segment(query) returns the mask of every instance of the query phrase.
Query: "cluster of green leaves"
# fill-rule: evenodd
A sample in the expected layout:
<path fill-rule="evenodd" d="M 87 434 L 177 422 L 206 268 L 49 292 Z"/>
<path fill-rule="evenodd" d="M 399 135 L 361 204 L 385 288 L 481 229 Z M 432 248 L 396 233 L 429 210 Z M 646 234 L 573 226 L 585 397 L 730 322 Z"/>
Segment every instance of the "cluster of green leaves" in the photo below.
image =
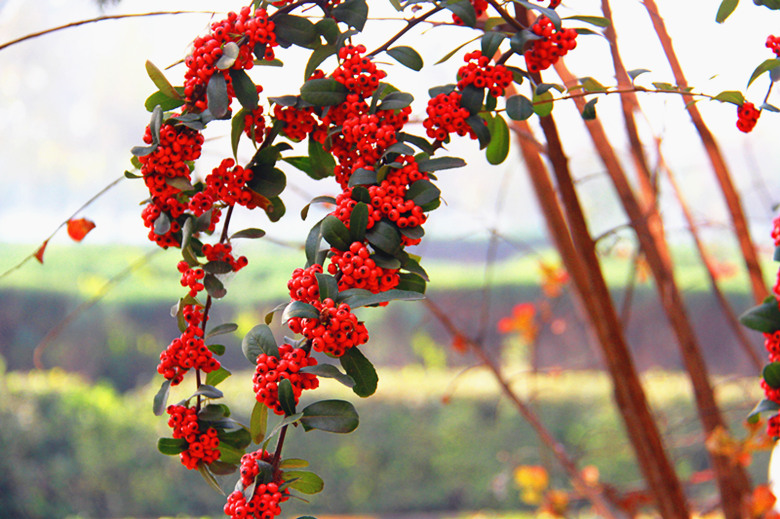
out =
<path fill-rule="evenodd" d="M 748 310 L 740 316 L 740 322 L 745 326 L 753 330 L 766 334 L 772 334 L 780 330 L 780 303 L 775 296 L 769 296 L 760 304 Z M 764 398 L 755 407 L 748 416 L 748 422 L 757 423 L 762 413 L 767 413 L 775 416 L 780 410 L 780 403 Z M 771 389 L 780 389 L 780 362 L 772 362 L 764 366 L 762 373 L 762 378 Z M 780 262 L 780 247 L 775 252 L 775 260 Z"/>

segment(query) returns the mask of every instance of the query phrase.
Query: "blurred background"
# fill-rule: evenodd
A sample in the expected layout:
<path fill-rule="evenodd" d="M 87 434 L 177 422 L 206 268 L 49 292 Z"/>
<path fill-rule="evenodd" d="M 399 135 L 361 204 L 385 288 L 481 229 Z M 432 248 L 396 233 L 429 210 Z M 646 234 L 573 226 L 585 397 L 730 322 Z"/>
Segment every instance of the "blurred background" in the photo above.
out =
<path fill-rule="evenodd" d="M 156 452 L 156 439 L 170 431 L 151 411 L 151 400 L 161 381 L 155 370 L 161 352 L 178 331 L 169 311 L 183 293 L 176 270 L 177 251 L 154 251 L 139 216 L 146 189 L 139 180 L 120 180 L 83 211 L 75 213 L 87 200 L 131 169 L 129 148 L 139 144 L 149 117 L 142 103 L 155 89 L 143 67 L 148 58 L 162 69 L 181 60 L 194 36 L 242 2 L 222 1 L 213 16 L 214 2 L 126 0 L 121 2 L 0 0 L 0 44 L 30 33 L 97 16 L 165 10 L 207 11 L 102 21 L 56 32 L 0 49 L 0 171 L 0 273 L 14 269 L 0 279 L 0 517 L 155 517 L 180 514 L 220 516 L 223 500 L 177 461 Z M 348 438 L 316 432 L 317 442 L 304 441 L 297 429 L 285 449 L 288 456 L 306 458 L 327 486 L 311 503 L 287 502 L 284 516 L 331 514 L 434 516 L 483 513 L 534 514 L 545 488 L 570 488 L 565 476 L 473 352 L 464 351 L 440 322 L 419 303 L 394 302 L 385 309 L 361 309 L 372 339 L 364 350 L 381 372 L 378 394 L 366 401 L 325 382 L 319 395 L 353 400 L 361 416 L 361 426 Z M 610 381 L 552 246 L 515 145 L 506 163 L 491 167 L 472 141 L 455 140 L 448 153 L 466 158 L 468 167 L 438 174 L 445 204 L 428 219 L 424 243 L 416 248 L 431 279 L 427 296 L 470 336 L 478 336 L 519 393 L 582 468 L 624 492 L 642 491 L 642 480 L 611 399 Z M 598 236 L 602 266 L 675 467 L 702 511 L 713 503 L 714 493 L 702 434 L 676 347 L 626 219 L 574 107 L 560 102 L 554 109 L 594 236 Z M 271 225 L 263 214 L 237 214 L 236 227 L 263 227 L 268 238 L 236 245 L 250 265 L 227 284 L 228 296 L 213 308 L 213 322 L 237 322 L 240 330 L 225 339 L 224 363 L 235 374 L 221 385 L 238 419 L 247 420 L 252 407 L 251 370 L 240 351 L 240 338 L 287 296 L 286 279 L 305 260 L 300 245 L 310 226 L 326 213 L 314 207 L 305 222 L 298 213 L 315 195 L 336 193 L 336 185 L 315 182 L 290 168 L 283 221 Z M 656 142 L 676 175 L 719 272 L 718 283 L 737 313 L 753 305 L 749 286 L 724 206 L 700 143 L 678 95 L 644 95 L 640 131 L 650 146 Z M 776 19 L 771 12 L 743 4 L 723 26 L 713 22 L 720 1 L 683 2 L 666 0 L 659 3 L 691 86 L 707 94 L 743 89 L 753 69 L 772 54 L 763 45 Z M 711 292 L 677 200 L 665 180 L 660 181 L 660 206 L 675 262 L 675 274 L 715 378 L 716 395 L 737 436 L 745 435 L 740 422 L 760 397 L 756 368 L 737 344 Z M 703 101 L 698 106 L 723 148 L 764 263 L 768 286 L 774 283 L 770 230 L 778 191 L 776 134 L 780 119 L 766 111 L 750 136 L 737 131 L 734 105 Z M 620 46 L 628 69 L 649 69 L 636 83 L 674 82 L 641 3 L 631 0 L 613 5 Z M 473 44 L 448 61 L 417 74 L 397 64 L 382 63 L 394 85 L 415 95 L 414 114 L 421 119 L 429 86 L 453 82 L 461 57 Z M 605 85 L 614 85 L 606 42 L 599 36 L 582 36 L 566 62 L 575 74 L 592 76 Z M 466 28 L 421 27 L 405 39 L 431 64 L 474 35 Z M 303 53 L 279 53 L 289 67 L 251 71 L 267 96 L 298 93 Z M 50 240 L 42 262 L 22 262 L 69 216 L 87 217 L 98 225 L 81 244 L 61 232 Z M 596 107 L 622 160 L 629 161 L 617 96 L 603 96 Z M 230 152 L 228 129 L 210 127 L 201 167 L 211 168 Z M 403 25 L 390 19 L 360 39 L 369 47 L 382 43 Z M 562 15 L 601 15 L 600 2 L 585 0 L 561 8 Z M 755 484 L 766 481 L 767 452 L 756 452 L 749 468 Z M 765 75 L 745 93 L 758 106 L 769 83 Z M 371 2 L 372 17 L 397 16 L 384 2 Z M 182 83 L 182 65 L 165 72 L 174 85 Z M 760 334 L 752 334 L 755 350 L 763 357 Z"/>

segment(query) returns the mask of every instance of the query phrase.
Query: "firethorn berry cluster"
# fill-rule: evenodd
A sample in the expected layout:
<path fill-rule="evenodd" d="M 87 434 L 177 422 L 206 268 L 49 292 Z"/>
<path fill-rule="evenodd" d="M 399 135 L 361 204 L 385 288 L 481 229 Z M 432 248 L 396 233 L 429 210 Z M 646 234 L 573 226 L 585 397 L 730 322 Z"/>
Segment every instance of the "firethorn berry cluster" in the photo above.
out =
<path fill-rule="evenodd" d="M 770 49 L 775 53 L 777 57 L 780 57 L 780 37 L 775 36 L 771 35 L 767 37 L 766 43 L 766 47 Z"/>
<path fill-rule="evenodd" d="M 222 73 L 228 85 L 228 91 L 232 94 L 232 84 L 229 69 L 250 69 L 254 66 L 253 53 L 257 55 L 258 59 L 274 60 L 273 47 L 277 45 L 273 22 L 269 20 L 265 10 L 259 9 L 253 13 L 248 6 L 241 9 L 239 15 L 231 11 L 226 19 L 213 23 L 209 34 L 195 39 L 192 52 L 184 61 L 187 68 L 185 74 L 184 93 L 187 104 L 199 112 L 207 109 L 206 93 L 208 82 L 215 73 Z M 234 63 L 221 71 L 217 66 L 224 53 L 225 45 L 230 43 L 239 46 L 238 53 Z"/>
<path fill-rule="evenodd" d="M 273 463 L 273 455 L 263 450 L 254 452 L 243 455 L 241 459 L 240 470 L 241 478 L 237 489 L 228 496 L 226 505 L 224 507 L 224 513 L 233 519 L 270 519 L 281 514 L 280 503 L 289 499 L 289 490 L 281 488 L 283 483 L 281 471 L 275 471 L 270 482 L 264 483 L 258 480 L 260 473 L 258 462 Z M 254 484 L 256 484 L 248 501 L 243 489 L 249 488 Z"/>
<path fill-rule="evenodd" d="M 317 126 L 317 122 L 314 116 L 314 109 L 310 107 L 303 108 L 289 107 L 285 107 L 278 105 L 274 105 L 274 119 L 284 122 L 282 131 L 286 137 L 297 142 L 303 140 L 306 136 L 314 131 Z"/>
<path fill-rule="evenodd" d="M 483 15 L 486 11 L 489 4 L 487 0 L 469 0 L 475 11 L 476 16 L 479 17 Z M 463 20 L 459 17 L 453 13 L 452 18 L 454 23 L 458 25 L 463 25 Z"/>
<path fill-rule="evenodd" d="M 384 71 L 377 69 L 376 65 L 368 58 L 362 55 L 367 51 L 364 45 L 346 45 L 339 50 L 338 57 L 340 61 L 340 65 L 332 74 L 333 79 L 344 85 L 348 90 L 357 94 L 363 97 L 370 97 L 377 88 L 381 79 L 388 75 Z"/>
<path fill-rule="evenodd" d="M 297 404 L 303 390 L 319 388 L 319 380 L 314 374 L 299 372 L 303 368 L 316 365 L 317 360 L 309 356 L 303 348 L 294 348 L 289 344 L 281 344 L 279 348 L 279 358 L 262 353 L 257 357 L 255 373 L 252 380 L 257 401 L 265 404 L 278 415 L 285 415 L 284 411 L 279 403 L 278 384 L 285 379 L 289 380 L 292 386 L 295 403 Z"/>
<path fill-rule="evenodd" d="M 768 354 L 770 362 L 780 362 L 780 331 L 776 331 L 772 333 L 764 333 L 764 344 Z"/>
<path fill-rule="evenodd" d="M 422 121 L 428 137 L 444 143 L 453 132 L 460 136 L 468 136 L 472 139 L 477 139 L 476 133 L 465 120 L 470 116 L 469 110 L 461 106 L 462 93 L 455 91 L 448 93 L 440 93 L 429 100 L 426 110 L 427 117 Z"/>
<path fill-rule="evenodd" d="M 551 20 L 545 16 L 540 16 L 532 26 L 531 30 L 539 39 L 533 40 L 529 49 L 524 52 L 525 61 L 529 72 L 536 73 L 546 69 L 556 63 L 559 58 L 565 55 L 576 47 L 577 32 L 573 29 L 557 29 Z"/>
<path fill-rule="evenodd" d="M 370 252 L 363 242 L 353 242 L 348 251 L 334 251 L 328 269 L 329 273 L 335 275 L 341 273 L 338 283 L 339 290 L 346 290 L 352 288 L 367 289 L 374 293 L 384 292 L 394 288 L 399 284 L 398 269 L 387 269 L 377 266 L 375 262 L 370 256 Z"/>
<path fill-rule="evenodd" d="M 161 353 L 157 371 L 174 385 L 180 384 L 186 372 L 193 368 L 208 373 L 219 369 L 221 365 L 206 345 L 203 339 L 203 331 L 201 325 L 205 318 L 202 307 L 193 304 L 183 306 L 182 314 L 187 326 L 180 336 L 172 341 L 166 349 Z"/>
<path fill-rule="evenodd" d="M 737 111 L 738 119 L 736 125 L 739 130 L 745 133 L 751 132 L 754 128 L 760 115 L 760 111 L 756 109 L 753 103 L 746 102 L 739 106 Z"/>
<path fill-rule="evenodd" d="M 319 300 L 319 292 L 318 283 L 315 274 L 324 272 L 321 264 L 315 264 L 305 269 L 301 268 L 296 268 L 293 273 L 291 278 L 288 282 L 288 288 L 292 301 L 300 301 L 310 303 Z"/>
<path fill-rule="evenodd" d="M 458 79 L 457 88 L 462 91 L 468 85 L 472 85 L 477 88 L 487 88 L 490 94 L 494 97 L 499 97 L 504 95 L 505 89 L 513 82 L 513 76 L 510 70 L 503 65 L 497 65 L 493 66 L 489 65 L 490 58 L 482 55 L 480 50 L 465 54 L 464 59 L 467 63 L 458 70 Z"/>
<path fill-rule="evenodd" d="M 174 439 L 184 439 L 187 443 L 187 449 L 180 453 L 181 463 L 191 470 L 196 469 L 199 463 L 210 464 L 220 458 L 219 441 L 216 428 L 209 427 L 203 432 L 198 421 L 196 408 L 192 408 L 180 405 L 172 405 L 167 407 L 167 412 L 170 416 L 168 424 L 173 430 L 172 435 Z"/>
<path fill-rule="evenodd" d="M 312 348 L 316 351 L 323 352 L 334 357 L 339 357 L 345 354 L 350 348 L 366 343 L 368 339 L 368 333 L 364 324 L 358 320 L 346 303 L 336 304 L 332 299 L 326 298 L 323 302 L 315 301 L 311 303 L 319 312 L 319 318 L 310 318 L 294 317 L 287 322 L 291 331 L 301 334 L 311 341 Z"/>

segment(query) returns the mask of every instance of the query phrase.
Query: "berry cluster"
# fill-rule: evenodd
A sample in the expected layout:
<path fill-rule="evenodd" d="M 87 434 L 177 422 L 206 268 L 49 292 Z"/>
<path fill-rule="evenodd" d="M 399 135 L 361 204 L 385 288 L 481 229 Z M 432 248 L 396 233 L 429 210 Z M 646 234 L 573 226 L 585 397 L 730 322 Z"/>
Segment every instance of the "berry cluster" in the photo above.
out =
<path fill-rule="evenodd" d="M 175 126 L 171 124 L 163 124 L 159 131 L 159 143 L 151 153 L 138 157 L 141 167 L 141 173 L 151 196 L 150 200 L 143 210 L 142 215 L 145 226 L 150 229 L 149 238 L 161 247 L 178 246 L 179 242 L 175 235 L 180 231 L 180 224 L 176 220 L 187 209 L 187 205 L 180 200 L 181 190 L 172 185 L 172 179 L 182 178 L 189 182 L 191 172 L 188 163 L 200 158 L 203 136 L 194 130 L 181 126 Z M 145 143 L 150 144 L 154 141 L 151 128 L 147 125 L 143 139 Z M 167 228 L 157 226 L 157 221 L 163 214 L 170 224 Z"/>
<path fill-rule="evenodd" d="M 780 362 L 780 331 L 776 331 L 772 333 L 764 333 L 764 344 L 768 354 L 770 362 Z"/>
<path fill-rule="evenodd" d="M 275 471 L 271 482 L 265 483 L 257 480 L 260 471 L 258 461 L 269 463 L 273 462 L 273 455 L 265 451 L 262 450 L 242 455 L 240 471 L 241 476 L 239 488 L 230 494 L 224 507 L 224 513 L 232 519 L 272 519 L 282 513 L 279 504 L 289 499 L 289 490 L 280 488 L 283 484 L 281 471 Z M 248 501 L 242 489 L 250 488 L 252 484 L 256 484 Z"/>
<path fill-rule="evenodd" d="M 284 411 L 279 403 L 278 384 L 285 379 L 289 380 L 293 389 L 294 398 L 296 405 L 303 390 L 308 389 L 316 389 L 319 385 L 319 379 L 313 374 L 299 372 L 304 367 L 317 365 L 317 360 L 307 355 L 306 351 L 301 348 L 295 348 L 288 344 L 281 344 L 279 348 L 279 358 L 261 353 L 257 358 L 255 372 L 253 378 L 253 385 L 257 401 L 262 402 L 278 415 L 285 415 Z"/>
<path fill-rule="evenodd" d="M 269 20 L 265 10 L 260 9 L 253 12 L 247 5 L 237 14 L 231 11 L 226 19 L 213 23 L 209 34 L 195 39 L 192 54 L 185 59 L 187 70 L 185 74 L 184 93 L 187 104 L 200 112 L 207 108 L 206 89 L 210 78 L 216 73 L 222 73 L 229 86 L 228 91 L 232 94 L 231 80 L 228 69 L 249 69 L 254 66 L 253 52 L 260 52 L 257 59 L 274 60 L 273 47 L 277 45 L 273 22 Z M 239 44 L 239 51 L 234 63 L 226 70 L 217 69 L 217 63 L 223 55 L 224 46 L 229 43 Z"/>
<path fill-rule="evenodd" d="M 190 470 L 197 469 L 200 463 L 210 464 L 220 458 L 219 441 L 216 428 L 210 427 L 203 431 L 198 421 L 196 409 L 180 405 L 172 405 L 167 407 L 167 412 L 170 416 L 168 424 L 173 430 L 173 439 L 184 439 L 187 443 L 187 449 L 180 453 L 181 462 Z"/>
<path fill-rule="evenodd" d="M 540 38 L 533 41 L 530 48 L 524 52 L 528 72 L 536 73 L 546 69 L 556 63 L 559 58 L 565 55 L 576 47 L 577 32 L 573 29 L 557 29 L 549 18 L 541 15 L 532 26 L 531 31 Z"/>
<path fill-rule="evenodd" d="M 315 351 L 323 352 L 334 357 L 339 357 L 352 347 L 366 343 L 368 339 L 368 333 L 364 324 L 358 320 L 346 303 L 336 304 L 332 299 L 326 298 L 323 302 L 315 301 L 311 303 L 320 313 L 319 318 L 310 318 L 294 317 L 287 322 L 291 331 L 301 334 L 311 341 L 312 347 Z"/>
<path fill-rule="evenodd" d="M 429 100 L 426 110 L 427 117 L 423 120 L 423 124 L 429 137 L 440 142 L 446 141 L 452 133 L 462 136 L 468 135 L 471 139 L 477 139 L 477 135 L 465 120 L 471 115 L 468 110 L 461 105 L 461 94 L 455 90 L 449 93 L 440 93 Z"/>
<path fill-rule="evenodd" d="M 261 142 L 265 134 L 266 124 L 263 114 L 264 110 L 262 106 L 259 106 L 250 112 L 246 112 L 244 116 L 244 132 L 253 142 L 257 143 Z M 259 85 L 256 86 L 258 93 L 262 91 L 262 87 Z"/>
<path fill-rule="evenodd" d="M 156 371 L 171 381 L 171 385 L 178 385 L 183 379 L 185 373 L 192 368 L 208 373 L 218 369 L 222 366 L 205 344 L 201 324 L 206 318 L 202 307 L 194 304 L 183 306 L 182 314 L 187 326 L 180 336 L 172 341 L 166 349 L 160 355 L 160 362 Z"/>
<path fill-rule="evenodd" d="M 232 253 L 232 245 L 225 243 L 218 243 L 213 245 L 207 244 L 203 244 L 202 251 L 206 259 L 210 262 L 223 262 L 229 264 L 233 272 L 237 272 L 247 265 L 249 260 L 244 256 L 234 257 Z"/>
<path fill-rule="evenodd" d="M 338 285 L 339 290 L 346 290 L 352 288 L 367 289 L 374 293 L 383 292 L 395 288 L 399 282 L 398 269 L 387 269 L 377 266 L 375 262 L 370 256 L 370 252 L 363 242 L 353 242 L 348 251 L 342 251 L 334 250 L 328 270 L 332 275 L 340 274 Z"/>
<path fill-rule="evenodd" d="M 497 65 L 493 66 L 489 65 L 490 58 L 484 55 L 478 50 L 464 55 L 464 60 L 467 64 L 461 67 L 458 71 L 458 79 L 457 88 L 462 91 L 468 85 L 472 85 L 477 88 L 487 88 L 490 94 L 494 97 L 499 97 L 504 95 L 506 88 L 513 82 L 513 76 L 510 70 L 503 65 Z"/>
<path fill-rule="evenodd" d="M 205 276 L 205 271 L 199 267 L 191 268 L 187 262 L 182 260 L 178 264 L 178 269 L 182 276 L 180 282 L 183 287 L 189 287 L 190 291 L 189 292 L 190 297 L 196 297 L 198 293 L 204 290 L 205 288 L 202 281 Z"/>
<path fill-rule="evenodd" d="M 302 140 L 317 127 L 317 122 L 313 115 L 314 109 L 310 107 L 302 108 L 290 107 L 286 107 L 279 105 L 274 105 L 274 118 L 284 123 L 282 131 L 286 137 L 297 142 Z"/>
<path fill-rule="evenodd" d="M 288 282 L 288 288 L 292 301 L 299 301 L 311 303 L 319 300 L 319 292 L 318 283 L 315 274 L 323 272 L 322 265 L 315 264 L 305 269 L 299 267 L 294 270 L 291 278 Z"/>
<path fill-rule="evenodd" d="M 338 50 L 338 57 L 340 61 L 340 65 L 332 74 L 333 79 L 341 83 L 350 91 L 358 94 L 363 97 L 370 97 L 378 87 L 380 80 L 387 76 L 386 72 L 379 70 L 376 66 L 369 58 L 362 56 L 366 51 L 365 45 L 346 45 Z"/>
<path fill-rule="evenodd" d="M 232 158 L 223 159 L 218 167 L 213 169 L 212 173 L 207 175 L 205 193 L 213 199 L 219 200 L 229 206 L 237 204 L 253 209 L 258 207 L 258 197 L 246 185 L 253 177 L 252 169 L 245 169 L 241 166 L 236 164 Z"/>
<path fill-rule="evenodd" d="M 489 4 L 487 0 L 469 0 L 475 11 L 475 13 L 478 18 L 482 16 L 486 11 Z M 452 18 L 454 23 L 458 25 L 463 25 L 463 22 L 461 18 L 454 14 L 453 13 Z"/>
<path fill-rule="evenodd" d="M 780 58 L 780 37 L 775 36 L 771 35 L 767 37 L 766 43 L 766 47 L 772 50 L 776 55 L 776 56 Z"/>
<path fill-rule="evenodd" d="M 738 129 L 744 133 L 748 133 L 752 131 L 756 125 L 761 112 L 755 108 L 754 103 L 746 102 L 738 107 L 737 113 L 738 119 L 736 124 Z"/>

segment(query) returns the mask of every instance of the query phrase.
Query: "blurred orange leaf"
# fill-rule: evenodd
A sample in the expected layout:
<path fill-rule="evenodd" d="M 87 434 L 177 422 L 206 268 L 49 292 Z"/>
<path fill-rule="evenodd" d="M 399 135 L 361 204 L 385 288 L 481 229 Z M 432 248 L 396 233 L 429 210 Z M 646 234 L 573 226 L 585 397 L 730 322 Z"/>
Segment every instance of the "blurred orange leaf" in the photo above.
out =
<path fill-rule="evenodd" d="M 539 263 L 539 267 L 541 271 L 541 288 L 544 294 L 550 298 L 555 298 L 560 296 L 564 286 L 569 280 L 569 276 L 567 272 L 558 265 L 555 265 L 541 261 Z"/>
<path fill-rule="evenodd" d="M 75 241 L 79 242 L 96 226 L 94 222 L 84 218 L 77 219 L 72 219 L 67 221 L 67 231 L 69 236 Z"/>
<path fill-rule="evenodd" d="M 43 264 L 43 256 L 49 240 L 47 238 L 41 245 L 34 254 L 35 259 L 40 263 Z"/>
<path fill-rule="evenodd" d="M 745 517 L 757 519 L 772 518 L 778 517 L 776 513 L 772 510 L 777 500 L 773 493 L 767 485 L 759 485 L 754 488 L 752 495 L 746 499 L 746 512 Z"/>
<path fill-rule="evenodd" d="M 527 342 L 534 342 L 538 333 L 538 328 L 535 322 L 536 308 L 532 303 L 521 303 L 514 306 L 512 310 L 512 314 L 499 320 L 497 324 L 499 333 L 507 333 L 516 332 Z"/>
<path fill-rule="evenodd" d="M 552 489 L 545 494 L 543 503 L 539 510 L 556 517 L 565 517 L 569 504 L 569 496 L 567 492 L 560 490 Z"/>

